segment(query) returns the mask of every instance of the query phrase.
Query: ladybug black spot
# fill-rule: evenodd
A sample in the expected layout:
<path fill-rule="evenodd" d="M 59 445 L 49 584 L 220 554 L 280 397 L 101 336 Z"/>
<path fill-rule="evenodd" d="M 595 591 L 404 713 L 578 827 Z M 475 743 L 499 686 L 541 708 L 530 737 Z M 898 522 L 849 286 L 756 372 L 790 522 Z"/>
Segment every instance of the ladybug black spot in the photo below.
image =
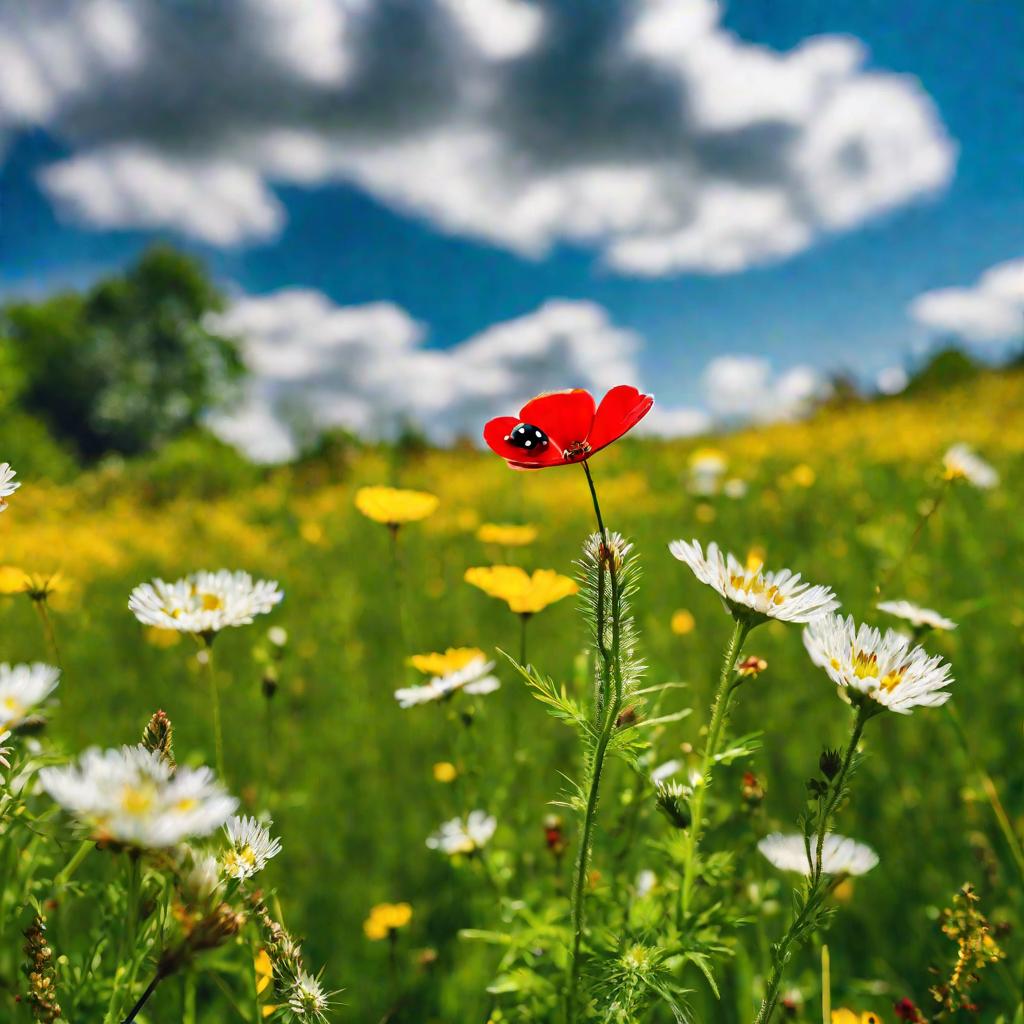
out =
<path fill-rule="evenodd" d="M 542 430 L 530 424 L 520 423 L 504 438 L 506 442 L 515 447 L 522 449 L 526 452 L 536 453 L 543 452 L 549 445 L 549 438 Z"/>

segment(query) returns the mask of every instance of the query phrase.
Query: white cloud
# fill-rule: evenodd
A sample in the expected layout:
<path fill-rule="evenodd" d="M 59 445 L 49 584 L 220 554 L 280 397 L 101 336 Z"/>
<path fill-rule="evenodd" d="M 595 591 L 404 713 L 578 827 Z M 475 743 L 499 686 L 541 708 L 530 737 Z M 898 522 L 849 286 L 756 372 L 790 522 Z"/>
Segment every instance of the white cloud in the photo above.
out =
<path fill-rule="evenodd" d="M 910 304 L 909 311 L 912 318 L 930 331 L 970 343 L 986 343 L 1016 341 L 1024 337 L 1024 258 L 997 265 L 984 272 L 973 287 L 953 287 L 929 291 L 915 298 Z"/>
<path fill-rule="evenodd" d="M 258 175 L 245 166 L 225 160 L 202 162 L 173 159 L 151 149 L 120 145 L 70 158 L 43 170 L 40 180 L 66 213 L 102 228 L 161 228 L 167 225 L 216 245 L 231 246 L 246 240 L 270 237 L 278 232 L 284 221 L 283 208 Z"/>
<path fill-rule="evenodd" d="M 713 359 L 705 369 L 701 383 L 706 403 L 711 412 L 721 420 L 767 422 L 797 418 L 807 412 L 815 402 L 829 395 L 831 388 L 824 376 L 810 366 L 796 366 L 780 374 L 774 372 L 769 361 L 752 355 L 725 355 Z"/>
<path fill-rule="evenodd" d="M 631 331 L 614 324 L 605 309 L 589 301 L 552 300 L 525 315 L 493 325 L 449 349 L 430 349 L 425 329 L 398 306 L 384 302 L 351 307 L 339 307 L 317 290 L 289 289 L 262 296 L 239 295 L 227 311 L 211 319 L 211 327 L 240 340 L 250 376 L 244 401 L 236 408 L 213 418 L 210 424 L 219 435 L 261 461 L 287 460 L 324 429 L 341 426 L 367 437 L 393 437 L 405 426 L 415 426 L 436 443 L 448 443 L 461 436 L 478 442 L 483 424 L 494 415 L 513 414 L 534 395 L 571 386 L 587 388 L 597 396 L 623 382 L 644 388 L 637 362 L 642 340 Z M 753 356 L 729 355 L 710 362 L 701 381 L 704 407 L 657 404 L 637 432 L 660 437 L 688 436 L 710 431 L 715 425 L 797 418 L 828 393 L 828 384 L 816 370 L 800 365 L 776 374 L 768 362 Z"/>
<path fill-rule="evenodd" d="M 317 291 L 285 290 L 264 297 L 240 297 L 227 312 L 213 319 L 213 327 L 242 340 L 246 361 L 252 374 L 245 400 L 239 408 L 212 420 L 215 431 L 259 460 L 274 461 L 293 455 L 302 442 L 325 428 L 343 426 L 368 436 L 392 436 L 408 423 L 422 429 L 434 442 L 449 442 L 458 436 L 478 437 L 483 422 L 502 411 L 515 413 L 533 394 L 574 384 L 600 393 L 618 383 L 636 382 L 636 336 L 612 324 L 603 308 L 588 302 L 553 301 L 524 316 L 494 325 L 451 349 L 427 349 L 423 328 L 390 302 L 339 308 Z"/>
<path fill-rule="evenodd" d="M 221 246 L 266 238 L 281 230 L 284 214 L 270 192 L 271 183 L 348 181 L 399 210 L 427 219 L 439 228 L 537 257 L 562 240 L 592 246 L 614 269 L 652 276 L 685 270 L 727 273 L 804 250 L 825 232 L 844 229 L 941 188 L 952 175 L 956 149 L 915 79 L 865 68 L 862 47 L 848 37 L 818 36 L 786 52 L 746 43 L 722 27 L 714 0 L 604 0 L 585 9 L 553 0 L 234 0 L 208 7 L 202 24 L 191 7 L 152 0 L 33 3 L 0 0 L 0 135 L 37 124 L 64 140 L 72 155 L 42 173 L 43 186 L 68 214 L 96 227 L 167 227 Z"/>

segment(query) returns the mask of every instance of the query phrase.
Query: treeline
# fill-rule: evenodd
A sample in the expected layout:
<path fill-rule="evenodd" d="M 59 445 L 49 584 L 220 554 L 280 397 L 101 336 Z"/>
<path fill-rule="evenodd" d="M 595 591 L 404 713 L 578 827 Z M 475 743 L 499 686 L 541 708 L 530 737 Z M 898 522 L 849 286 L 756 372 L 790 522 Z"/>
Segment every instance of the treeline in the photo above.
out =
<path fill-rule="evenodd" d="M 223 309 L 224 297 L 200 262 L 164 244 L 147 250 L 126 270 L 103 278 L 84 291 L 62 291 L 38 300 L 13 300 L 0 307 L 0 432 L 5 460 L 31 463 L 38 474 L 61 478 L 108 455 L 128 457 L 159 453 L 159 460 L 174 468 L 174 476 L 201 461 L 244 462 L 202 431 L 204 414 L 230 404 L 237 396 L 245 372 L 239 341 L 210 330 L 210 315 Z M 941 345 L 911 372 L 905 395 L 943 388 L 964 382 L 985 368 L 954 344 Z M 337 461 L 339 446 L 348 450 L 357 441 L 341 429 L 318 438 L 303 458 L 306 463 Z M 852 375 L 833 377 L 830 405 L 869 400 Z M 398 449 L 420 450 L 426 443 L 411 426 L 397 444 Z"/>
<path fill-rule="evenodd" d="M 62 291 L 37 301 L 13 300 L 0 308 L 0 414 L 5 424 L 5 452 L 11 443 L 23 448 L 14 434 L 27 431 L 33 442 L 45 443 L 41 430 L 73 461 L 86 464 L 112 452 L 130 457 L 151 452 L 200 424 L 203 413 L 232 400 L 245 370 L 237 341 L 214 333 L 208 327 L 208 315 L 223 308 L 224 299 L 200 262 L 168 246 L 147 249 L 126 271 L 105 277 L 85 291 Z"/>

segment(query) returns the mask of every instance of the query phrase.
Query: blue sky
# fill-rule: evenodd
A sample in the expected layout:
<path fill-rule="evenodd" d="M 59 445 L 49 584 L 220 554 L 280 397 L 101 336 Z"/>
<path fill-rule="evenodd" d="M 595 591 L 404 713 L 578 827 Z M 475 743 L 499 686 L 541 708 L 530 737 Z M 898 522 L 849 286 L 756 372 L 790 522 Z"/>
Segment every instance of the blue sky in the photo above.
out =
<path fill-rule="evenodd" d="M 638 368 L 670 403 L 700 403 L 701 373 L 716 355 L 745 353 L 768 357 L 779 371 L 800 363 L 821 369 L 848 368 L 870 379 L 881 368 L 901 363 L 930 333 L 907 313 L 912 299 L 933 289 L 972 285 L 988 267 L 1024 256 L 1024 71 L 1024 8 L 1011 0 L 979 2 L 828 2 L 735 0 L 723 9 L 716 31 L 784 53 L 819 34 L 840 34 L 860 39 L 868 54 L 859 74 L 913 75 L 932 102 L 947 143 L 956 153 L 955 170 L 937 187 L 927 187 L 835 230 L 816 224 L 811 241 L 794 246 L 792 254 L 751 259 L 730 273 L 710 273 L 702 266 L 666 266 L 653 275 L 610 264 L 601 242 L 558 228 L 531 254 L 500 237 L 481 238 L 502 228 L 454 229 L 425 207 L 383 188 L 354 186 L 351 173 L 313 176 L 260 172 L 281 207 L 276 228 L 226 244 L 163 224 L 135 227 L 122 212 L 105 219 L 42 183 L 40 171 L 98 145 L 79 125 L 91 115 L 65 99 L 59 116 L 14 119 L 5 132 L 0 94 L 0 140 L 7 136 L 6 157 L 0 171 L 0 292 L 38 294 L 61 284 L 79 285 L 126 261 L 152 238 L 167 238 L 200 254 L 227 285 L 254 296 L 286 288 L 316 289 L 339 306 L 392 302 L 424 327 L 426 348 L 453 346 L 501 321 L 526 315 L 551 298 L 590 300 L 605 309 L 611 322 L 642 337 Z M 588 4 L 565 0 L 559 18 L 586 20 Z M 135 127 L 130 130 L 159 147 L 161 137 Z M 0 2 L 0 19 L 13 16 Z"/>

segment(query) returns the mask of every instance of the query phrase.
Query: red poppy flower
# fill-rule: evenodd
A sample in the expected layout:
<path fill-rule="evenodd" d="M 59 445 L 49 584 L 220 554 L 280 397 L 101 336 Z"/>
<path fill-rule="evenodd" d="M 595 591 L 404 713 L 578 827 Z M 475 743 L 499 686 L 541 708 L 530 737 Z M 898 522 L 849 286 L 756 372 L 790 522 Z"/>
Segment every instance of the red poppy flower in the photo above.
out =
<path fill-rule="evenodd" d="M 518 417 L 507 416 L 494 418 L 485 425 L 483 436 L 488 446 L 515 468 L 532 469 L 584 461 L 625 434 L 643 418 L 653 405 L 653 397 L 641 393 L 634 387 L 623 385 L 611 389 L 596 408 L 593 396 L 581 388 L 539 395 L 522 408 Z"/>

